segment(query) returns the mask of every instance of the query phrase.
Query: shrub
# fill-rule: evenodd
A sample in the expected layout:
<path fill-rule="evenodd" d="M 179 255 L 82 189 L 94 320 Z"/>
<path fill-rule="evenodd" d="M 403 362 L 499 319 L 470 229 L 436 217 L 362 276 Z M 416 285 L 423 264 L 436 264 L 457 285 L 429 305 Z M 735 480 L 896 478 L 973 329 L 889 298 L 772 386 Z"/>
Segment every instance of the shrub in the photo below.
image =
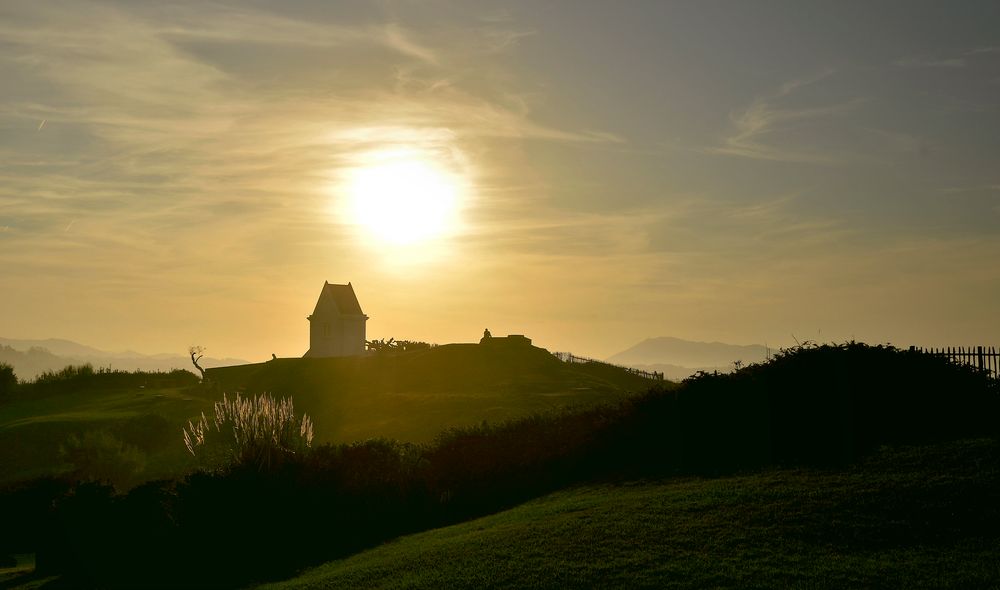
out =
<path fill-rule="evenodd" d="M 70 365 L 58 371 L 47 371 L 41 374 L 33 381 L 23 382 L 18 385 L 18 394 L 22 396 L 41 396 L 71 393 L 98 388 L 107 389 L 139 388 L 186 387 L 197 385 L 199 381 L 197 377 L 188 371 L 177 369 L 168 372 L 158 371 L 131 371 L 102 367 L 95 370 L 90 363 L 78 366 Z"/>
<path fill-rule="evenodd" d="M 39 384 L 46 384 L 70 381 L 86 381 L 93 377 L 95 372 L 92 364 L 87 363 L 82 365 L 69 365 L 58 371 L 46 371 L 36 377 L 34 383 Z"/>
<path fill-rule="evenodd" d="M 130 418 L 116 427 L 115 432 L 124 442 L 134 445 L 145 452 L 154 451 L 163 447 L 170 443 L 175 441 L 175 427 L 163 416 L 156 414 L 144 414 Z"/>
<path fill-rule="evenodd" d="M 202 414 L 200 420 L 192 422 L 183 431 L 184 444 L 192 455 L 196 455 L 195 448 L 206 444 L 206 436 L 211 433 L 213 424 L 217 433 L 221 433 L 223 426 L 233 435 L 230 444 L 234 461 L 238 464 L 252 464 L 263 470 L 268 469 L 285 456 L 302 453 L 313 444 L 313 424 L 308 415 L 303 414 L 301 419 L 296 418 L 292 398 L 277 400 L 267 393 L 251 398 L 244 398 L 238 393 L 234 399 L 223 394 L 223 399 L 214 404 L 215 417 L 212 423 Z"/>
<path fill-rule="evenodd" d="M 73 477 L 82 481 L 91 481 L 111 484 L 125 489 L 135 483 L 135 477 L 145 469 L 145 455 L 136 447 L 125 443 L 108 431 L 89 431 L 80 435 L 72 434 L 60 448 L 60 457 L 73 465 Z"/>
<path fill-rule="evenodd" d="M 46 521 L 53 503 L 70 489 L 72 483 L 64 479 L 46 477 L 9 484 L 0 489 L 0 523 L 3 523 L 3 534 L 0 534 L 0 554 L 8 553 L 13 554 L 35 552 L 44 536 Z"/>
<path fill-rule="evenodd" d="M 4 398 L 12 394 L 18 383 L 13 367 L 9 364 L 0 362 L 0 399 Z"/>

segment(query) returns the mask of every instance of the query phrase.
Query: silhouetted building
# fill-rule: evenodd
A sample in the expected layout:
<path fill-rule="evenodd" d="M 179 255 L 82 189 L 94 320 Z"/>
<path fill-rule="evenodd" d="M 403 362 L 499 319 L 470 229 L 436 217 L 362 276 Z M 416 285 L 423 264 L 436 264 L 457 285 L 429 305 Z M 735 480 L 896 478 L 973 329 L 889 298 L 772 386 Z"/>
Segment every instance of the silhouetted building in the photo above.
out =
<path fill-rule="evenodd" d="M 512 334 L 507 336 L 499 337 L 492 336 L 487 329 L 483 337 L 480 341 L 480 344 L 494 346 L 531 346 L 531 339 L 523 335 L 517 334 Z"/>
<path fill-rule="evenodd" d="M 332 357 L 360 355 L 365 353 L 367 315 L 363 313 L 356 295 L 350 282 L 346 285 L 325 283 L 312 315 L 307 317 L 310 323 L 310 347 L 304 357 Z"/>

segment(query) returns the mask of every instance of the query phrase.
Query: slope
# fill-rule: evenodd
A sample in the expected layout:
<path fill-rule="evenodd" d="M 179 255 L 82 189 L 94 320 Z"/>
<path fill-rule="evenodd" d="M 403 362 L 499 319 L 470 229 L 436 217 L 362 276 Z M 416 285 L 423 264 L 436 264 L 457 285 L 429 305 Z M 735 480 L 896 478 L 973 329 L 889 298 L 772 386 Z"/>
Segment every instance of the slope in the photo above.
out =
<path fill-rule="evenodd" d="M 885 450 L 854 468 L 836 471 L 781 470 L 715 479 L 682 479 L 587 486 L 555 493 L 507 511 L 454 526 L 412 535 L 348 558 L 327 563 L 286 581 L 262 587 L 271 590 L 332 588 L 627 587 L 687 588 L 700 587 L 846 587 L 953 588 L 994 587 L 1000 582 L 1000 484 L 1000 451 L 995 440 L 981 440 Z"/>
<path fill-rule="evenodd" d="M 105 431 L 140 449 L 146 455 L 146 466 L 142 475 L 143 479 L 170 476 L 191 464 L 181 443 L 180 432 L 187 420 L 203 411 L 211 412 L 212 402 L 198 388 L 189 385 L 156 387 L 101 387 L 52 395 L 9 400 L 0 405 L 0 484 L 32 477 L 62 473 L 71 467 L 60 457 L 60 449 L 70 436 L 93 431 Z"/>

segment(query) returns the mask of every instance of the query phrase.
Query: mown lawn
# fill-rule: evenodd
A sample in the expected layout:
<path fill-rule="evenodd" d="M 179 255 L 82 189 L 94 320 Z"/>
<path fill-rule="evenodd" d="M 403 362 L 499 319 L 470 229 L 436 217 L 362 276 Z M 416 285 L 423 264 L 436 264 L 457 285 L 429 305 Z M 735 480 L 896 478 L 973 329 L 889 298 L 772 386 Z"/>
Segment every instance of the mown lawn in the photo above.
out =
<path fill-rule="evenodd" d="M 839 470 L 780 470 L 710 479 L 690 478 L 581 487 L 556 493 L 501 513 L 454 526 L 409 536 L 369 551 L 312 569 L 284 582 L 263 586 L 269 589 L 353 588 L 570 587 L 744 588 L 748 587 L 901 588 L 1000 588 L 1000 446 L 992 439 L 884 450 L 856 467 Z M 318 538 L 336 531 L 308 532 Z"/>

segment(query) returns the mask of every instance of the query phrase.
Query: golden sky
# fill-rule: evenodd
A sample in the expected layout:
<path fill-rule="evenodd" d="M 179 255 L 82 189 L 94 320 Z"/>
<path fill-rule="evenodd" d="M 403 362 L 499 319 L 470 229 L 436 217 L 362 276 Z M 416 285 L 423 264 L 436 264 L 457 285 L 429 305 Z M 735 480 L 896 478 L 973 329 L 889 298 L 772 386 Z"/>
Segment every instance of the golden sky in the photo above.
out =
<path fill-rule="evenodd" d="M 785 346 L 797 340 L 858 340 L 924 345 L 993 344 L 1000 327 L 1000 57 L 1000 10 L 995 2 L 811 5 L 780 3 L 378 1 L 374 2 L 14 2 L 0 3 L 0 337 L 68 338 L 110 350 L 181 353 L 191 344 L 205 345 L 211 355 L 253 359 L 301 355 L 308 347 L 307 320 L 324 281 L 353 284 L 367 315 L 369 336 L 437 342 L 475 341 L 487 326 L 494 334 L 525 333 L 542 347 L 604 357 L 653 335 Z M 424 216 L 440 202 L 414 200 L 443 186 L 449 196 L 441 218 Z M 355 203 L 379 193 L 395 195 L 360 214 Z"/>

